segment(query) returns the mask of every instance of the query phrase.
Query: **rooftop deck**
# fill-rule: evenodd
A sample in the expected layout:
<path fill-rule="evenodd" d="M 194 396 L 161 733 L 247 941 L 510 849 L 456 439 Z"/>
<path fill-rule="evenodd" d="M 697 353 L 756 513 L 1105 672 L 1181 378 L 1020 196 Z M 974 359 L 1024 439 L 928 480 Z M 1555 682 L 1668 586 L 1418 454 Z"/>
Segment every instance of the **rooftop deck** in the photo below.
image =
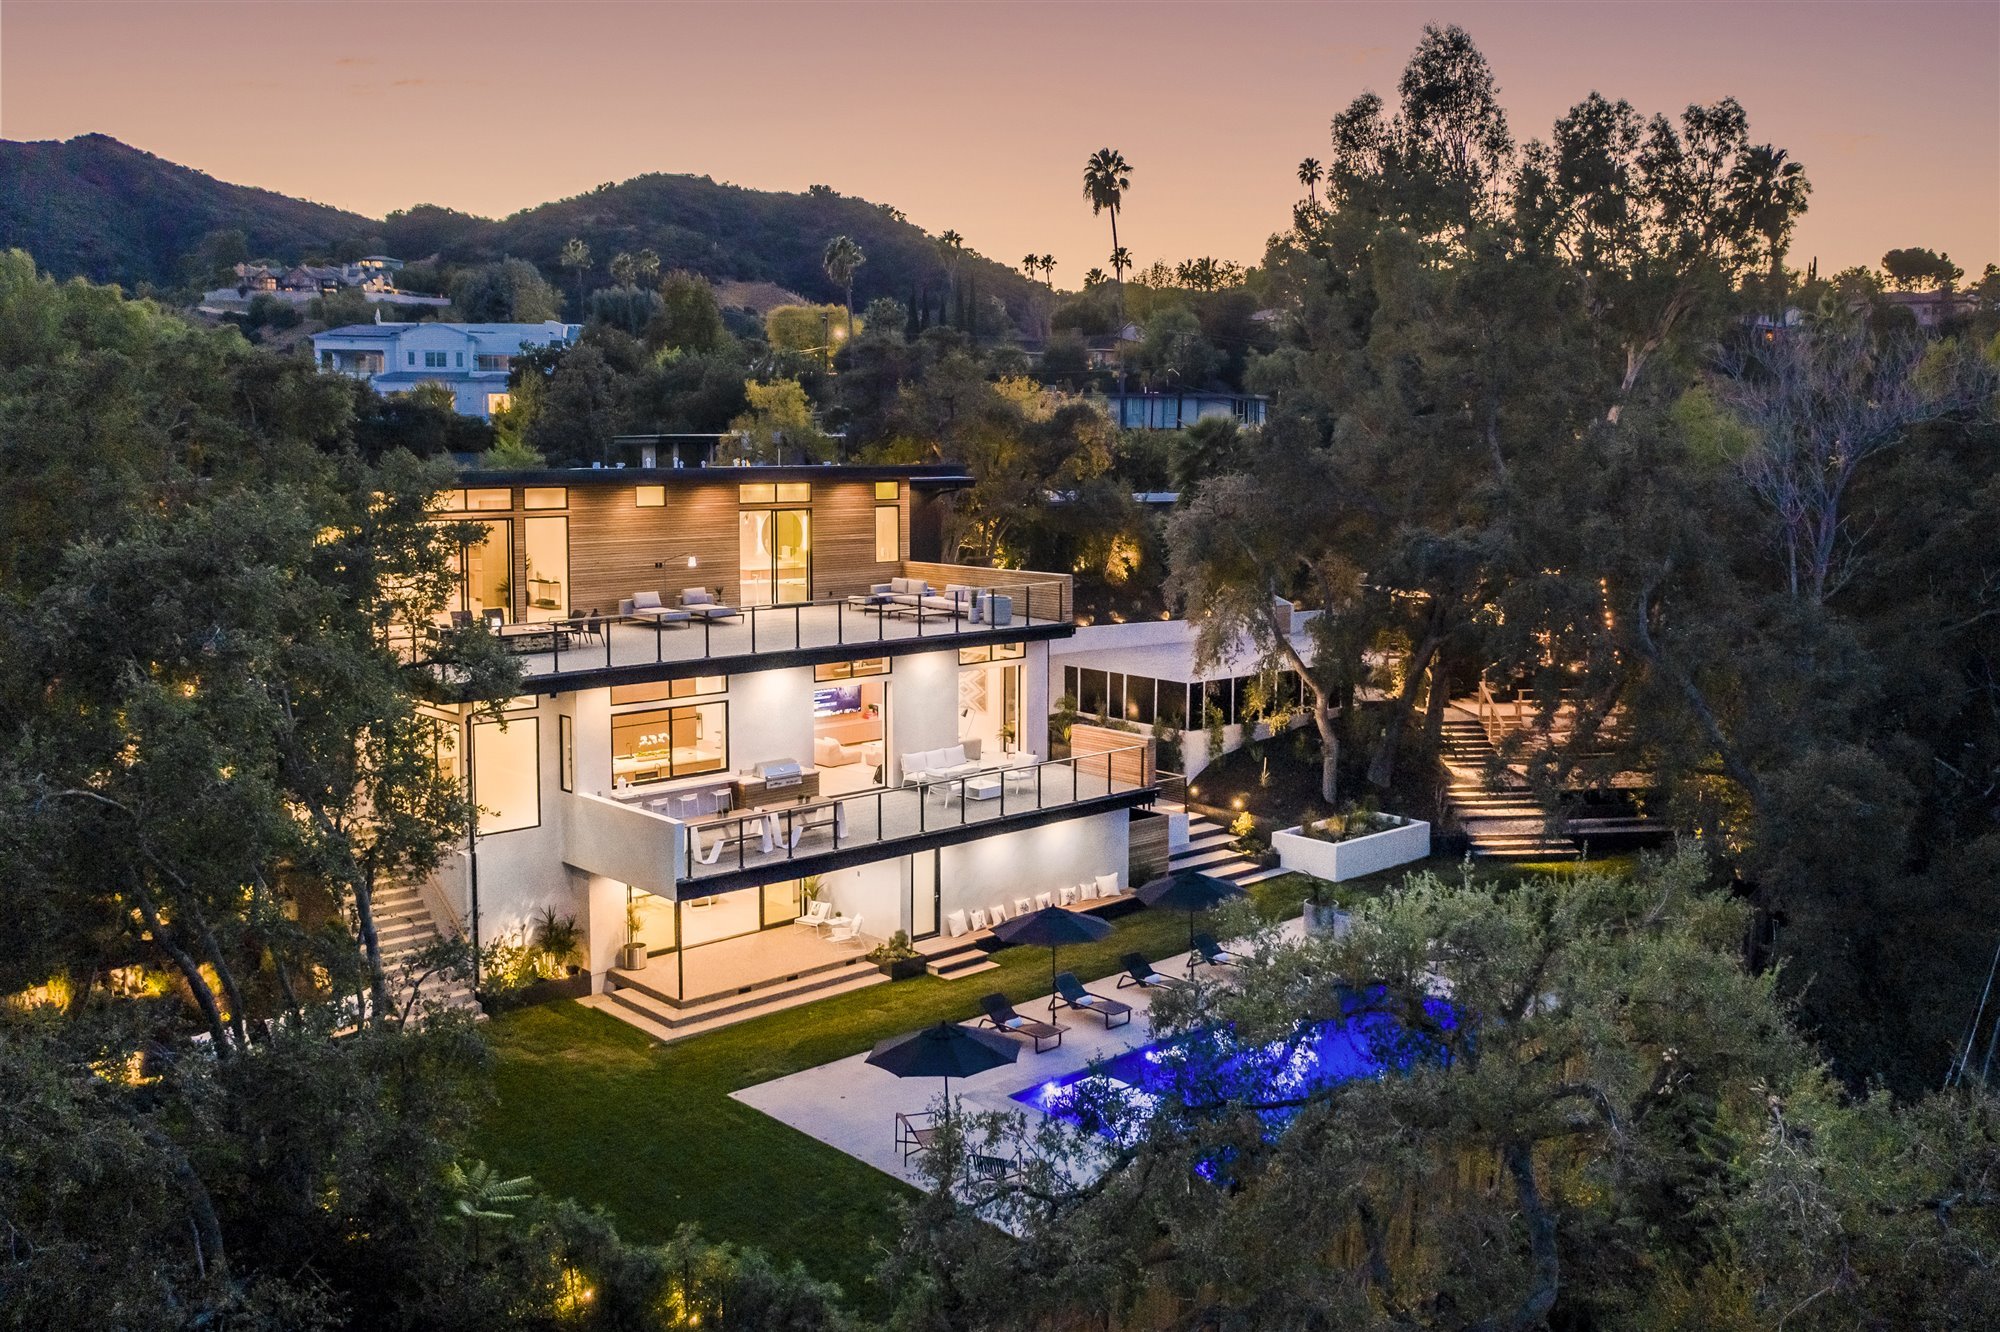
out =
<path fill-rule="evenodd" d="M 793 605 L 741 608 L 739 614 L 660 625 L 613 615 L 508 625 L 500 632 L 521 660 L 526 683 L 603 674 L 661 676 L 656 668 L 682 666 L 726 674 L 726 666 L 761 657 L 825 655 L 832 658 L 873 649 L 894 653 L 924 646 L 949 646 L 952 640 L 995 641 L 1069 631 L 1072 621 L 1067 586 L 1051 582 L 990 589 L 1013 602 L 1004 617 L 963 610 L 870 606 L 861 598 L 838 598 Z"/>

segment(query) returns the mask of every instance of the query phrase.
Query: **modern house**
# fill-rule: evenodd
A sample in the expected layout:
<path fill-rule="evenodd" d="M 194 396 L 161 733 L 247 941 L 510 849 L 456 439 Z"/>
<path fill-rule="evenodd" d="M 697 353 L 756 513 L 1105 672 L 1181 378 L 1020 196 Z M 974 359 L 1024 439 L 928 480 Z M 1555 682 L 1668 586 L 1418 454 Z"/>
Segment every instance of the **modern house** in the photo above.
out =
<path fill-rule="evenodd" d="M 1229 416 L 1243 426 L 1260 427 L 1265 423 L 1268 401 L 1264 395 L 1189 390 L 1164 392 L 1108 392 L 1102 395 L 1103 404 L 1114 422 L 1122 428 L 1148 430 L 1175 430 L 1185 428 L 1208 416 Z"/>
<path fill-rule="evenodd" d="M 313 336 L 315 358 L 322 369 L 363 379 L 384 396 L 434 384 L 451 390 L 458 414 L 488 419 L 508 403 L 508 380 L 513 358 L 531 348 L 572 343 L 581 327 L 554 321 L 526 324 L 464 324 L 429 322 L 382 322 L 338 327 Z"/>
<path fill-rule="evenodd" d="M 441 761 L 467 777 L 480 811 L 477 837 L 424 892 L 434 908 L 486 942 L 527 931 L 545 911 L 575 918 L 584 933 L 593 983 L 655 1023 L 671 1026 L 748 995 L 854 973 L 862 950 L 899 930 L 942 951 L 1025 901 L 1080 900 L 1130 888 L 1132 812 L 1155 799 L 1152 753 L 1144 738 L 1078 759 L 1047 760 L 1048 644 L 1073 634 L 1071 581 L 1065 576 L 939 563 L 941 510 L 968 479 L 952 466 L 694 466 L 469 474 L 438 503 L 438 520 L 482 523 L 484 537 L 463 549 L 457 625 L 485 625 L 521 657 L 525 685 L 494 719 L 462 700 L 430 706 Z"/>

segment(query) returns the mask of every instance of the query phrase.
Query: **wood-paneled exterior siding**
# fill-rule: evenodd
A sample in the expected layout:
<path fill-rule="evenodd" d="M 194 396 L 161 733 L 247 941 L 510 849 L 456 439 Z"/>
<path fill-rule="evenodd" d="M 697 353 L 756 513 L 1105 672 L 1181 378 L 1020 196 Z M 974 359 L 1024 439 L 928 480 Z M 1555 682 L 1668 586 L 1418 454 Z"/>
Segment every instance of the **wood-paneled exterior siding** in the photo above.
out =
<path fill-rule="evenodd" d="M 597 483 L 568 486 L 566 508 L 522 510 L 521 487 L 514 487 L 512 512 L 485 511 L 448 517 L 512 525 L 511 619 L 526 618 L 527 559 L 522 524 L 526 518 L 567 517 L 569 608 L 615 615 L 620 601 L 644 591 L 657 591 L 666 605 L 677 604 L 682 588 L 705 587 L 730 604 L 740 604 L 739 515 L 744 509 L 809 508 L 812 515 L 812 591 L 815 599 L 852 595 L 903 574 L 903 562 L 875 560 L 875 511 L 878 505 L 872 480 L 812 481 L 810 503 L 740 503 L 741 474 L 724 473 L 713 482 L 667 486 L 662 506 L 639 507 L 636 484 L 612 485 Z M 909 550 L 909 486 L 898 485 L 898 551 Z M 699 561 L 695 570 L 685 567 L 690 553 Z"/>

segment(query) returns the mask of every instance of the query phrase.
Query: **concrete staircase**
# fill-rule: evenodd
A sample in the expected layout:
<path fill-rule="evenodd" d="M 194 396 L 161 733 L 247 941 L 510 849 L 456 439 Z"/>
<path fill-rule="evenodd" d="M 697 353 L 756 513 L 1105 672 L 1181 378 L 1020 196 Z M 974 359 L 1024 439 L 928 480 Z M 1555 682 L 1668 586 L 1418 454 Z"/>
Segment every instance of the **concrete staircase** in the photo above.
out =
<path fill-rule="evenodd" d="M 926 955 L 928 973 L 949 980 L 999 968 L 982 945 L 991 937 L 981 934 L 961 936 L 955 939 L 941 935 L 936 938 L 919 942 L 914 946 Z"/>
<path fill-rule="evenodd" d="M 1552 814 L 1502 768 L 1500 778 L 1488 780 L 1489 767 L 1500 758 L 1480 722 L 1455 711 L 1442 723 L 1443 759 L 1451 778 L 1446 792 L 1454 815 L 1468 837 L 1471 852 L 1475 857 L 1498 860 L 1542 860 L 1575 858 L 1581 849 L 1573 839 L 1548 832 Z"/>
<path fill-rule="evenodd" d="M 781 980 L 683 1005 L 633 973 L 613 971 L 604 992 L 578 1001 L 634 1026 L 664 1042 L 888 981 L 875 965 L 855 956 Z"/>
<path fill-rule="evenodd" d="M 1232 845 L 1235 839 L 1226 827 L 1202 814 L 1188 810 L 1189 838 L 1186 846 L 1172 852 L 1169 862 L 1169 871 L 1192 870 L 1245 887 L 1283 873 L 1280 869 L 1263 867 L 1234 849 Z"/>
<path fill-rule="evenodd" d="M 400 883 L 377 888 L 372 901 L 378 942 L 394 999 L 400 1008 L 408 1000 L 408 987 L 404 982 L 404 965 L 409 956 L 443 936 L 416 886 Z M 478 1003 L 466 978 L 439 974 L 422 982 L 419 1002 L 478 1013 Z"/>

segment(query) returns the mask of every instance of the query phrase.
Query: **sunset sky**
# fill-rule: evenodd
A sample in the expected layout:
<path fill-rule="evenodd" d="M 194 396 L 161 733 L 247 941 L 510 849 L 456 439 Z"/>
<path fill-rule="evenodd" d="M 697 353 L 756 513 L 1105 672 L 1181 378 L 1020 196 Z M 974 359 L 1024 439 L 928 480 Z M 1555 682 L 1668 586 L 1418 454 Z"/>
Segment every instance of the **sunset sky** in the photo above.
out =
<path fill-rule="evenodd" d="M 1734 94 L 1748 107 L 1754 137 L 1788 148 L 1815 186 L 1792 256 L 1828 269 L 1875 261 L 1892 245 L 1943 248 L 1971 273 L 2000 256 L 2000 3 L 1205 4 L 1201 3 L 574 3 L 399 0 L 395 3 L 199 3 L 7 0 L 0 4 L 0 136 L 35 140 L 98 131 L 210 174 L 375 214 L 425 201 L 495 216 L 647 171 L 688 172 L 759 188 L 800 191 L 814 182 L 899 207 L 932 232 L 956 227 L 978 251 L 1011 264 L 1029 250 L 1055 253 L 1060 286 L 1106 260 L 1109 230 L 1081 198 L 1080 166 L 1095 147 L 1117 146 L 1136 168 L 1120 235 L 1141 263 L 1206 254 L 1252 261 L 1287 219 L 1302 156 L 1325 156 L 1328 119 L 1365 88 L 1389 94 L 1424 21 L 1463 23 L 1492 62 L 1517 138 L 1545 135 L 1553 118 L 1594 88 L 1649 113 Z"/>

